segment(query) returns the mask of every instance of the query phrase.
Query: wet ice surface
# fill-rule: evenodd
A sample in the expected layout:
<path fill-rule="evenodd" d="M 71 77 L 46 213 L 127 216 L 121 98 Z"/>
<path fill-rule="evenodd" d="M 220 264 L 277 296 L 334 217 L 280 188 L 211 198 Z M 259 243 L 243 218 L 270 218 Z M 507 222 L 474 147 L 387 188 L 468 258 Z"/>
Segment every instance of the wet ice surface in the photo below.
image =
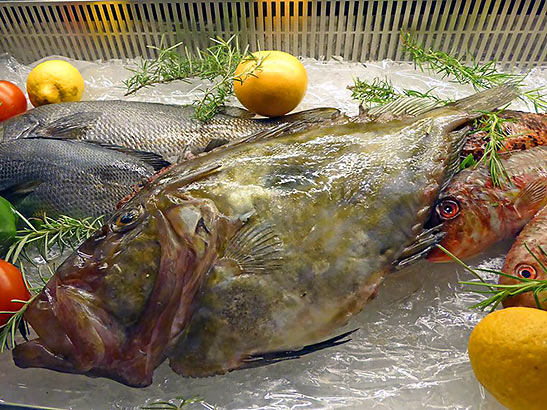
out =
<path fill-rule="evenodd" d="M 422 262 L 406 270 L 390 275 L 381 287 L 379 294 L 343 331 L 358 328 L 348 343 L 301 358 L 261 368 L 233 372 L 227 375 L 201 379 L 182 378 L 171 372 L 166 362 L 156 370 L 153 386 L 143 389 L 132 389 L 110 380 L 63 374 L 39 369 L 20 370 L 13 364 L 9 353 L 0 356 L 0 402 L 12 402 L 75 409 L 137 409 L 145 404 L 178 396 L 190 397 L 199 396 L 205 400 L 191 408 L 262 409 L 330 408 L 419 409 L 502 409 L 500 405 L 486 394 L 474 377 L 466 353 L 467 339 L 472 328 L 485 314 L 469 308 L 479 297 L 464 290 L 458 280 L 471 280 L 471 275 L 454 264 L 438 265 Z M 406 87 L 424 91 L 434 88 L 438 95 L 456 98 L 470 95 L 471 87 L 458 85 L 417 71 L 409 64 L 388 62 L 356 64 L 305 60 L 309 76 L 309 89 L 300 109 L 333 105 L 355 115 L 357 106 L 346 87 L 356 77 L 369 80 L 377 76 L 389 78 L 396 87 Z M 129 75 L 120 62 L 92 63 L 71 61 L 80 69 L 86 81 L 85 99 L 123 99 L 121 81 Z M 129 99 L 183 104 L 192 102 L 202 85 L 177 83 L 144 90 Z M 31 67 L 22 67 L 5 55 L 0 57 L 0 78 L 15 82 L 24 89 L 24 84 Z M 501 267 L 504 255 L 510 245 L 508 241 L 469 262 L 475 266 Z M 535 86 L 547 85 L 547 69 L 532 72 L 529 83 Z M 526 109 L 520 102 L 511 108 Z"/>

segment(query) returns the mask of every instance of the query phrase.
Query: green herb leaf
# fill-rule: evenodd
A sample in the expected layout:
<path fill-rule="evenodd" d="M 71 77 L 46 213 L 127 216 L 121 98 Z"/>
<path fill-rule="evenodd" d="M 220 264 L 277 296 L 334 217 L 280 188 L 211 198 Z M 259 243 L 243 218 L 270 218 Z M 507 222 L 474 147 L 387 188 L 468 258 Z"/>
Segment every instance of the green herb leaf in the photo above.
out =
<path fill-rule="evenodd" d="M 49 277 L 45 277 L 39 267 L 38 272 L 42 283 L 32 287 L 25 274 L 23 259 L 33 265 L 34 263 L 28 252 L 32 249 L 40 254 L 46 261 L 52 247 L 57 246 L 61 252 L 68 246 L 74 247 L 102 226 L 103 217 L 95 218 L 76 219 L 66 216 L 61 216 L 57 219 L 53 219 L 46 216 L 42 218 L 26 218 L 16 210 L 13 210 L 24 223 L 24 227 L 18 230 L 14 240 L 3 259 L 19 266 L 24 282 L 32 296 L 29 301 L 19 301 L 25 304 L 16 312 L 0 312 L 1 313 L 13 313 L 7 323 L 0 327 L 0 353 L 14 346 L 17 330 L 28 328 L 23 319 L 24 314 L 29 304 L 43 288 L 49 279 L 54 273 L 52 268 L 47 266 Z"/>
<path fill-rule="evenodd" d="M 478 163 L 477 162 L 474 158 L 473 154 L 470 154 L 462 160 L 460 164 L 460 169 L 464 170 L 463 169 L 474 166 Z"/>
<path fill-rule="evenodd" d="M 49 252 L 53 246 L 58 246 L 61 251 L 68 246 L 72 247 L 78 244 L 83 239 L 85 239 L 102 226 L 103 222 L 103 217 L 78 219 L 62 215 L 55 219 L 45 216 L 41 218 L 33 218 L 27 219 L 17 211 L 15 211 L 18 217 L 24 222 L 25 226 L 17 231 L 14 241 L 10 246 L 5 256 L 5 260 L 13 264 L 17 263 L 22 256 L 29 261 L 31 261 L 27 254 L 31 245 L 46 260 Z"/>

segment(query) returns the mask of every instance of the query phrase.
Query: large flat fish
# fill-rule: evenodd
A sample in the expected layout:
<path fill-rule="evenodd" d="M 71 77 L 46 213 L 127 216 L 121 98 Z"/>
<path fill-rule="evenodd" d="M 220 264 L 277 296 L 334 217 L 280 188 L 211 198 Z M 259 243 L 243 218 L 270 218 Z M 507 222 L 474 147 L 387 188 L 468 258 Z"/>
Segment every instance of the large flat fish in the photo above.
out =
<path fill-rule="evenodd" d="M 260 133 L 175 166 L 142 189 L 63 264 L 36 299 L 30 305 L 25 316 L 39 337 L 16 347 L 12 356 L 20 367 L 44 367 L 61 371 L 108 377 L 136 387 L 150 385 L 154 369 L 168 357 L 173 370 L 181 375 L 204 376 L 273 362 L 341 342 L 339 337 L 322 342 L 360 310 L 395 265 L 403 265 L 425 254 L 440 239 L 435 231 L 422 230 L 438 193 L 458 167 L 460 150 L 467 130 L 461 127 L 480 114 L 478 110 L 492 110 L 509 102 L 516 94 L 513 86 L 503 86 L 466 98 L 443 108 L 415 112 L 416 117 L 386 122 L 351 123 L 286 133 L 288 124 Z"/>

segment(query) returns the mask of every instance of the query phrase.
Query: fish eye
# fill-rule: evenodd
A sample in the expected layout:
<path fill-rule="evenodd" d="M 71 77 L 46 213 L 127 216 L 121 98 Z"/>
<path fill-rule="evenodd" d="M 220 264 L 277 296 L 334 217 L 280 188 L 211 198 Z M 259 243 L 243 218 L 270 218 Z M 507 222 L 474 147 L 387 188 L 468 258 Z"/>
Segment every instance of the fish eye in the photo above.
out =
<path fill-rule="evenodd" d="M 129 228 L 134 225 L 134 223 L 138 221 L 143 213 L 142 207 L 136 207 L 126 211 L 118 216 L 115 221 L 112 225 L 112 230 L 117 232 L 122 231 Z"/>
<path fill-rule="evenodd" d="M 439 215 L 443 220 L 450 220 L 458 216 L 461 210 L 458 202 L 454 200 L 450 199 L 445 199 L 438 203 L 436 208 Z"/>
<path fill-rule="evenodd" d="M 520 277 L 526 279 L 532 279 L 532 280 L 537 278 L 537 273 L 536 269 L 532 266 L 528 264 L 519 264 L 515 269 L 516 274 Z"/>

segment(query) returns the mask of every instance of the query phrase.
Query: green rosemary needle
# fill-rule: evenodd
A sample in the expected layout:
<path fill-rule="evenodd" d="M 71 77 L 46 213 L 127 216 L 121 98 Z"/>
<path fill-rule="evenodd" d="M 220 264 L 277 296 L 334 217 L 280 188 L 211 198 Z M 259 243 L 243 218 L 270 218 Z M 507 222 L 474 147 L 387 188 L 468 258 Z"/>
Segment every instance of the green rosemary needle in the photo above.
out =
<path fill-rule="evenodd" d="M 510 184 L 511 180 L 504 167 L 500 157 L 500 153 L 506 150 L 505 144 L 506 134 L 503 124 L 515 121 L 513 119 L 500 117 L 501 112 L 505 109 L 494 112 L 480 111 L 483 115 L 475 121 L 473 129 L 469 133 L 484 132 L 487 141 L 482 158 L 477 163 L 483 163 L 488 167 L 491 179 L 494 186 L 502 186 L 505 184 Z"/>
<path fill-rule="evenodd" d="M 473 292 L 490 296 L 478 303 L 472 306 L 472 308 L 493 311 L 506 299 L 523 293 L 532 292 L 538 308 L 541 309 L 541 303 L 539 296 L 541 293 L 547 291 L 547 280 L 529 279 L 511 275 L 497 270 L 482 268 L 473 269 L 447 250 L 441 246 L 437 245 L 440 249 L 451 257 L 455 261 L 476 277 L 480 281 L 459 281 L 461 285 L 472 286 L 469 290 Z M 510 277 L 520 283 L 509 285 L 489 283 L 482 278 L 478 272 L 493 273 L 500 276 Z M 524 244 L 527 250 L 536 260 L 539 264 L 542 270 L 547 273 L 547 267 L 528 246 Z M 543 248 L 539 246 L 539 252 L 546 258 L 547 254 Z"/>
<path fill-rule="evenodd" d="M 506 83 L 512 83 L 521 89 L 525 86 L 524 82 L 528 74 L 503 73 L 497 69 L 497 60 L 492 60 L 485 63 L 479 63 L 474 56 L 467 58 L 467 55 L 461 56 L 453 56 L 445 52 L 427 49 L 421 44 L 408 32 L 401 32 L 401 39 L 404 51 L 410 56 L 414 63 L 421 71 L 430 70 L 444 77 L 452 77 L 457 83 L 464 84 L 471 84 L 477 91 L 489 88 Z M 521 91 L 520 99 L 526 102 L 532 103 L 536 112 L 547 111 L 547 98 L 544 93 L 545 89 L 541 87 L 535 89 L 526 91 Z M 470 59 L 472 64 L 467 64 L 465 59 Z"/>
<path fill-rule="evenodd" d="M 49 217 L 45 215 L 40 218 L 26 218 L 16 210 L 17 216 L 24 222 L 24 227 L 18 230 L 14 240 L 8 249 L 4 259 L 14 264 L 18 262 L 21 256 L 29 261 L 32 259 L 28 257 L 28 251 L 31 247 L 37 251 L 43 258 L 47 260 L 47 255 L 53 246 L 58 246 L 61 251 L 67 247 L 73 247 L 81 242 L 102 226 L 103 217 L 78 219 L 63 215 L 55 219 Z"/>
<path fill-rule="evenodd" d="M 178 396 L 169 401 L 161 400 L 153 402 L 145 406 L 141 407 L 142 410 L 179 410 L 191 404 L 203 401 L 203 399 L 199 397 L 189 398 L 191 399 L 186 399 L 182 396 Z"/>
<path fill-rule="evenodd" d="M 157 51 L 157 58 L 153 60 L 142 60 L 136 68 L 127 68 L 134 74 L 123 82 L 126 88 L 126 95 L 131 95 L 144 88 L 159 84 L 172 82 L 178 80 L 188 82 L 193 78 L 205 80 L 213 85 L 202 90 L 203 95 L 194 101 L 195 109 L 195 117 L 203 121 L 211 119 L 220 109 L 229 97 L 233 95 L 233 81 L 242 81 L 260 67 L 262 61 L 258 61 L 254 68 L 241 77 L 235 78 L 234 73 L 239 63 L 245 59 L 256 59 L 248 49 L 241 50 L 235 35 L 226 40 L 219 38 L 212 38 L 213 45 L 202 51 L 198 49 L 193 56 L 185 46 L 183 54 L 176 51 L 183 43 L 178 43 L 169 47 L 163 47 L 164 38 L 160 43 L 160 47 L 149 47 Z"/>

